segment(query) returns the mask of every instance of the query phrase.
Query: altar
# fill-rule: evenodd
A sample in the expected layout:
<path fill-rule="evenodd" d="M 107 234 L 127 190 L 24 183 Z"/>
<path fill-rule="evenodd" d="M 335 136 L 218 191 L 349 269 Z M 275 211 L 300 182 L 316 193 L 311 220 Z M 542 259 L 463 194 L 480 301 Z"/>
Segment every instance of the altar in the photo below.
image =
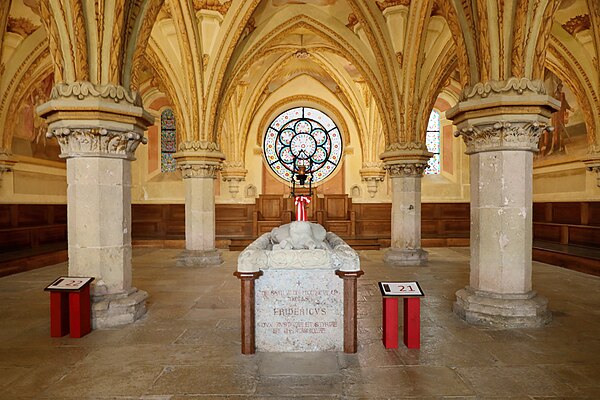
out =
<path fill-rule="evenodd" d="M 357 345 L 356 330 L 356 279 L 362 275 L 358 254 L 340 238 L 319 225 L 308 222 L 291 222 L 263 235 L 247 247 L 238 257 L 238 269 L 235 275 L 242 281 L 242 353 L 251 354 L 257 351 L 276 352 L 344 351 L 350 353 L 356 352 Z"/>

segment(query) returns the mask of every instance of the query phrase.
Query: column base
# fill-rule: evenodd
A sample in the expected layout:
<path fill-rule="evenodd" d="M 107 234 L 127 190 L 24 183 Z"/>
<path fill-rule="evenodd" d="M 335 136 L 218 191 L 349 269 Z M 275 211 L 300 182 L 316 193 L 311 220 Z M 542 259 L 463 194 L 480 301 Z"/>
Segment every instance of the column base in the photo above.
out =
<path fill-rule="evenodd" d="M 123 325 L 130 324 L 141 318 L 146 312 L 145 302 L 148 297 L 147 292 L 133 288 L 132 287 L 129 291 L 120 293 L 108 294 L 92 296 L 92 325 L 94 329 L 98 329 L 109 328 Z"/>
<path fill-rule="evenodd" d="M 418 265 L 426 263 L 428 259 L 428 252 L 422 249 L 409 249 L 389 248 L 385 253 L 383 259 L 385 263 L 390 265 L 401 266 Z"/>
<path fill-rule="evenodd" d="M 189 267 L 211 265 L 218 265 L 223 262 L 221 252 L 216 249 L 203 251 L 193 250 L 185 250 L 181 252 L 177 258 L 176 265 L 179 267 Z"/>
<path fill-rule="evenodd" d="M 474 290 L 469 286 L 456 292 L 457 299 L 453 307 L 454 313 L 470 324 L 483 325 L 501 328 L 531 328 L 544 326 L 552 320 L 551 312 L 547 308 L 547 299 L 532 291 L 522 294 L 501 294 Z"/>

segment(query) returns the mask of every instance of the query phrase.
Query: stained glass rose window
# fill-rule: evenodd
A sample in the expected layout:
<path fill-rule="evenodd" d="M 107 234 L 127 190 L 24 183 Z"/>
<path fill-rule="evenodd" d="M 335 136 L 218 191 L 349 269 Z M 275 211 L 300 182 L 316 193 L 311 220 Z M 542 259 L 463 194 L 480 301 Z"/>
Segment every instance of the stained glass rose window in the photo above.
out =
<path fill-rule="evenodd" d="M 287 181 L 291 181 L 295 169 L 304 164 L 307 173 L 312 175 L 312 184 L 322 181 L 332 174 L 341 161 L 342 153 L 342 143 L 341 134 L 338 128 L 329 116 L 319 110 L 307 107 L 298 107 L 286 111 L 277 116 L 268 127 L 264 140 L 264 154 L 268 165 L 278 176 Z"/>

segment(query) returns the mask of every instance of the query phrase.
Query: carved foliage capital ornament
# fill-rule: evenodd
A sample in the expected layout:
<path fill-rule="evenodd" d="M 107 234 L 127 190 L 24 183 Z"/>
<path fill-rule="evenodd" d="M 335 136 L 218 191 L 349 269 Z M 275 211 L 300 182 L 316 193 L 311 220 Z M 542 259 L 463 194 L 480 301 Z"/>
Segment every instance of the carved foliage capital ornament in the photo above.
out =
<path fill-rule="evenodd" d="M 185 141 L 179 144 L 179 152 L 174 155 L 178 165 L 181 170 L 184 179 L 195 178 L 210 178 L 215 179 L 218 172 L 222 170 L 222 162 L 225 157 L 223 153 L 221 152 L 217 143 L 208 141 Z"/>
<path fill-rule="evenodd" d="M 0 152 L 0 187 L 2 183 L 2 175 L 5 173 L 12 172 L 13 168 L 13 166 L 17 163 L 9 154 L 2 152 Z"/>
<path fill-rule="evenodd" d="M 383 181 L 386 173 L 384 168 L 384 164 L 380 162 L 364 162 L 359 172 L 363 181 Z"/>
<path fill-rule="evenodd" d="M 386 164 L 385 169 L 389 171 L 389 173 L 392 178 L 413 177 L 422 177 L 428 165 L 427 162 L 420 161 L 414 162 L 409 161 L 405 162 L 400 162 L 392 164 Z"/>
<path fill-rule="evenodd" d="M 77 157 L 95 157 L 118 158 L 133 160 L 135 151 L 140 143 L 146 144 L 147 140 L 142 134 L 134 132 L 123 132 L 101 128 L 56 128 L 48 131 L 46 135 L 49 138 L 56 137 L 61 149 L 61 153 L 60 157 L 64 158 Z"/>
<path fill-rule="evenodd" d="M 201 151 L 210 152 L 219 152 L 220 149 L 217 143 L 208 141 L 182 141 L 177 149 L 181 152 L 197 152 Z"/>
<path fill-rule="evenodd" d="M 87 98 L 99 98 L 112 100 L 116 103 L 123 101 L 138 107 L 142 106 L 141 96 L 136 92 L 132 92 L 121 86 L 111 84 L 103 85 L 96 85 L 90 82 L 84 81 L 78 81 L 69 83 L 61 82 L 57 83 L 52 89 L 50 97 L 53 101 L 63 98 L 77 98 L 79 101 Z"/>
<path fill-rule="evenodd" d="M 235 162 L 227 162 L 227 161 L 223 163 L 223 169 L 221 174 L 223 181 L 228 182 L 235 181 L 240 182 L 245 180 L 245 177 L 248 171 L 244 168 L 244 164 L 240 161 Z"/>
<path fill-rule="evenodd" d="M 221 165 L 217 163 L 205 162 L 187 162 L 183 163 L 178 164 L 182 172 L 183 179 L 196 178 L 210 178 L 215 179 L 218 172 L 222 169 Z"/>
<path fill-rule="evenodd" d="M 599 146 L 593 144 L 588 158 L 583 160 L 587 170 L 593 173 L 596 173 L 597 177 L 597 186 L 600 187 L 600 146 Z"/>
<path fill-rule="evenodd" d="M 480 99 L 495 95 L 512 95 L 535 94 L 544 95 L 546 92 L 544 82 L 540 80 L 531 80 L 527 78 L 522 78 L 513 77 L 502 81 L 496 81 L 492 80 L 484 82 L 477 82 L 474 86 L 465 88 L 461 95 L 461 101 Z"/>
<path fill-rule="evenodd" d="M 384 162 L 385 168 L 389 173 L 392 178 L 403 177 L 421 177 L 428 165 L 428 160 L 433 154 L 427 150 L 426 145 L 420 142 L 405 142 L 403 143 L 393 143 L 387 146 L 386 151 L 380 157 Z"/>
<path fill-rule="evenodd" d="M 538 148 L 538 141 L 544 130 L 552 131 L 554 128 L 543 122 L 536 121 L 532 122 L 509 122 L 504 121 L 477 125 L 468 125 L 456 131 L 454 135 L 457 137 L 462 136 L 467 147 L 466 153 L 469 154 L 486 151 L 513 150 L 519 150 L 536 152 Z"/>

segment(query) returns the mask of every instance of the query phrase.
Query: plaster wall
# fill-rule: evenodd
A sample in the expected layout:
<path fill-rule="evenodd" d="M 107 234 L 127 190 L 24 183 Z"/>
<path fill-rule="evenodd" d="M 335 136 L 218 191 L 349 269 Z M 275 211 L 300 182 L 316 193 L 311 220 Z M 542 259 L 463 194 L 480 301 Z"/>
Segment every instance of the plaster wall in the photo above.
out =
<path fill-rule="evenodd" d="M 0 184 L 0 203 L 13 204 L 66 204 L 67 196 L 66 164 L 60 162 L 55 162 L 26 157 L 16 156 L 17 163 L 13 167 L 12 172 L 2 174 Z"/>

